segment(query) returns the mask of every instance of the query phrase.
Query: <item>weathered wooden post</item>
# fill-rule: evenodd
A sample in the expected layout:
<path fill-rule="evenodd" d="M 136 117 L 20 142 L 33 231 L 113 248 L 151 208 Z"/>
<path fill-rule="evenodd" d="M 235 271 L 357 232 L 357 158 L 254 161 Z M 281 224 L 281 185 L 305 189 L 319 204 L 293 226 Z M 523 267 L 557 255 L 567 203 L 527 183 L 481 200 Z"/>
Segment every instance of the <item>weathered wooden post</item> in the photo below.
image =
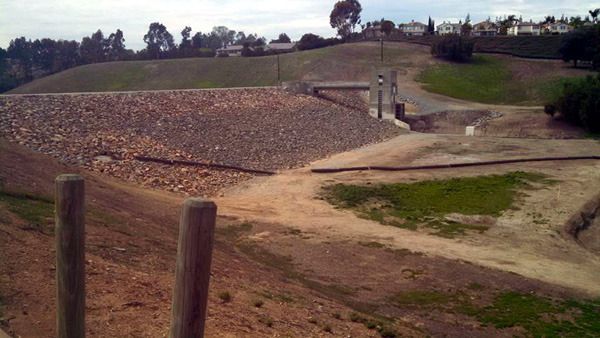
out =
<path fill-rule="evenodd" d="M 211 201 L 198 198 L 189 198 L 184 203 L 180 224 L 178 244 L 178 252 L 176 270 L 176 277 L 173 297 L 171 330 L 170 331 L 171 338 L 190 338 L 203 337 L 207 310 L 210 271 L 217 209 L 216 205 Z"/>
<path fill-rule="evenodd" d="M 55 213 L 56 267 L 57 305 L 56 320 L 58 338 L 76 338 L 85 337 L 85 237 L 84 180 L 80 175 L 69 174 L 56 177 Z"/>

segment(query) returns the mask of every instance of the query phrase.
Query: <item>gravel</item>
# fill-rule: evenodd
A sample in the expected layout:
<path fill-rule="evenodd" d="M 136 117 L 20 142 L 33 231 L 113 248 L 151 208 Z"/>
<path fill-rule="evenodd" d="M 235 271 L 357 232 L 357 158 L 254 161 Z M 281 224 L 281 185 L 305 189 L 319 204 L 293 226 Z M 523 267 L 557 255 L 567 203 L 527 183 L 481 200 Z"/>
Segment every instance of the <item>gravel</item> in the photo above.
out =
<path fill-rule="evenodd" d="M 300 167 L 318 159 L 392 137 L 400 132 L 395 126 L 369 117 L 359 100 L 352 96 L 333 94 L 325 99 L 291 94 L 275 89 L 241 89 L 237 90 L 178 91 L 116 94 L 24 96 L 0 96 L 0 136 L 52 156 L 65 163 L 79 166 L 147 186 L 192 194 L 210 195 L 222 188 L 249 179 L 252 175 L 235 171 L 165 165 L 139 162 L 133 158 L 138 155 L 219 163 L 257 169 L 272 170 Z"/>

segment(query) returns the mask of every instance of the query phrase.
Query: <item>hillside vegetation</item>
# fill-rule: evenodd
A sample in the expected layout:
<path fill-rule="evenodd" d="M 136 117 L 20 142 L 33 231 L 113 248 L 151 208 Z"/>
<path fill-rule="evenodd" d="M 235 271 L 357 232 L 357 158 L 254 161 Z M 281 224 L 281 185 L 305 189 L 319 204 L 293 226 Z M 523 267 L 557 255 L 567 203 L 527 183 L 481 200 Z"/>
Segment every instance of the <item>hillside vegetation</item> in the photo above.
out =
<path fill-rule="evenodd" d="M 531 58 L 554 59 L 560 59 L 560 55 L 559 50 L 561 42 L 562 36 L 556 35 L 543 35 L 541 36 L 507 36 L 485 37 L 469 37 L 468 39 L 474 43 L 474 51 L 478 53 L 493 53 L 506 54 L 520 57 Z M 437 36 L 399 36 L 392 39 L 407 42 L 429 46 Z"/>
<path fill-rule="evenodd" d="M 476 56 L 474 62 L 465 64 L 446 63 L 430 56 L 430 47 L 404 43 L 387 42 L 384 51 L 384 65 L 398 70 L 400 88 L 413 85 L 413 76 L 422 83 L 425 90 L 461 99 L 493 104 L 526 104 L 539 105 L 547 102 L 548 97 L 554 97 L 564 77 L 580 76 L 589 73 L 582 70 L 574 70 L 562 62 L 519 59 L 501 55 Z M 99 63 L 77 67 L 32 82 L 8 92 L 17 94 L 42 93 L 124 91 L 272 86 L 278 85 L 276 56 L 248 58 L 233 57 L 225 58 L 197 58 Z M 281 81 L 304 80 L 341 80 L 368 81 L 373 67 L 381 65 L 379 42 L 361 42 L 280 55 L 280 67 Z"/>
<path fill-rule="evenodd" d="M 277 60 L 276 56 L 249 58 L 232 57 L 226 58 L 196 58 L 161 60 L 112 62 L 86 65 L 70 69 L 32 82 L 10 91 L 9 93 L 44 93 L 141 90 L 162 89 L 180 89 L 269 86 L 277 85 Z M 379 64 L 379 45 L 372 43 L 360 43 L 341 45 L 320 49 L 280 55 L 281 80 L 321 80 L 325 79 L 344 80 L 367 80 L 373 64 Z M 403 45 L 391 44 L 385 48 L 386 61 L 385 65 L 400 69 L 410 66 L 405 57 L 415 54 L 414 49 Z M 424 48 L 420 53 L 427 57 L 427 53 Z"/>
<path fill-rule="evenodd" d="M 417 80 L 423 83 L 423 88 L 429 91 L 440 94 L 465 100 L 493 104 L 541 105 L 559 95 L 562 85 L 569 77 L 583 75 L 587 72 L 569 69 L 557 62 L 517 60 L 509 57 L 502 57 L 486 55 L 476 55 L 470 63 L 442 63 L 426 69 L 418 76 Z"/>

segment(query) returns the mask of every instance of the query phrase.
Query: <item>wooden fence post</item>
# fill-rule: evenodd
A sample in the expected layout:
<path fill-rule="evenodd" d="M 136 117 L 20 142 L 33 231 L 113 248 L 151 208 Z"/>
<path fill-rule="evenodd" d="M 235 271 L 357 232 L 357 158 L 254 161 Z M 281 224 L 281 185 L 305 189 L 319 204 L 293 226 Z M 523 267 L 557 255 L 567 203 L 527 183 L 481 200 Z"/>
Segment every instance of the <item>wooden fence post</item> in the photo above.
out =
<path fill-rule="evenodd" d="M 211 263 L 217 207 L 212 201 L 196 198 L 190 198 L 185 201 L 180 221 L 176 275 L 172 307 L 172 316 L 170 338 L 192 338 L 203 337 L 206 317 Z"/>
<path fill-rule="evenodd" d="M 56 314 L 57 338 L 80 338 L 85 337 L 85 258 L 84 179 L 79 175 L 69 174 L 56 177 L 55 213 L 56 267 L 57 305 Z"/>

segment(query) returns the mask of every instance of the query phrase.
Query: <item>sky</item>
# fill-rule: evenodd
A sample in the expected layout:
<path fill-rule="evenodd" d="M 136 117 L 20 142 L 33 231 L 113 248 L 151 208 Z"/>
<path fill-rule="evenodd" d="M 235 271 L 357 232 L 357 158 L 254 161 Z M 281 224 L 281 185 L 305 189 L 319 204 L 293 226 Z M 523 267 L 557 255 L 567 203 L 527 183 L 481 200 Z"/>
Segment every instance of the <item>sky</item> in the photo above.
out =
<path fill-rule="evenodd" d="M 233 30 L 259 34 L 269 40 L 277 37 L 278 33 L 285 32 L 294 40 L 298 40 L 304 33 L 313 33 L 328 37 L 335 36 L 335 31 L 329 25 L 329 14 L 336 1 L 318 0 L 226 0 L 211 1 L 205 0 L 171 0 L 167 1 L 147 0 L 0 0 L 0 47 L 7 48 L 11 39 L 22 36 L 33 39 L 49 37 L 54 39 L 79 40 L 100 29 L 107 35 L 121 28 L 124 33 L 126 47 L 136 50 L 144 48 L 143 35 L 147 32 L 149 23 L 158 21 L 164 24 L 177 41 L 181 39 L 180 32 L 186 26 L 191 26 L 193 31 L 209 32 L 213 26 L 223 25 Z M 459 21 L 469 13 L 473 22 L 510 14 L 521 15 L 525 19 L 539 20 L 549 14 L 559 17 L 563 14 L 567 16 L 584 15 L 591 9 L 600 7 L 600 1 L 568 0 L 438 0 L 434 1 L 412 0 L 391 1 L 387 0 L 361 0 L 363 11 L 361 15 L 363 22 L 386 18 L 398 23 L 414 20 L 426 23 L 430 15 L 438 24 L 444 21 Z"/>

